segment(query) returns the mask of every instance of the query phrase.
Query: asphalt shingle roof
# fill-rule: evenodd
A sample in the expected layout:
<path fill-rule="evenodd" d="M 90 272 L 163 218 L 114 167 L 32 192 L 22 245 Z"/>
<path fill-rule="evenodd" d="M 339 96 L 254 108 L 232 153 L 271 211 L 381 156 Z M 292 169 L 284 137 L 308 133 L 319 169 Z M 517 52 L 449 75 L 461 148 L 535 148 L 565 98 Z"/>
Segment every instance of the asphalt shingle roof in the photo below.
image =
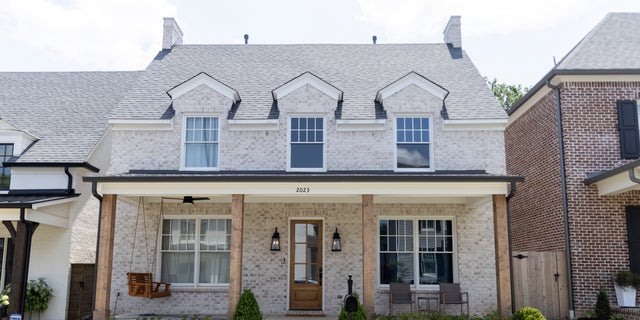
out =
<path fill-rule="evenodd" d="M 637 33 L 640 28 L 640 13 L 609 13 L 606 17 L 587 34 L 565 57 L 555 68 L 561 70 L 565 69 L 569 70 L 584 69 L 592 70 L 599 69 L 640 69 L 640 38 Z"/>
<path fill-rule="evenodd" d="M 88 157 L 108 126 L 107 117 L 109 112 L 125 94 L 140 72 L 0 72 L 0 117 L 19 129 L 28 131 L 40 139 L 23 153 L 17 162 L 86 162 Z"/>
<path fill-rule="evenodd" d="M 291 45 L 178 45 L 170 50 L 161 51 L 141 76 L 129 93 L 112 112 L 110 117 L 116 119 L 159 119 L 171 104 L 171 100 L 166 91 L 202 72 L 238 91 L 242 101 L 232 118 L 237 119 L 267 119 L 273 103 L 271 91 L 305 72 L 310 72 L 344 92 L 341 119 L 376 119 L 376 112 L 374 100 L 377 91 L 413 71 L 425 77 L 448 90 L 450 94 L 446 99 L 446 107 L 450 119 L 503 119 L 507 117 L 483 79 L 465 52 L 459 49 L 449 50 L 447 44 L 295 44 Z"/>

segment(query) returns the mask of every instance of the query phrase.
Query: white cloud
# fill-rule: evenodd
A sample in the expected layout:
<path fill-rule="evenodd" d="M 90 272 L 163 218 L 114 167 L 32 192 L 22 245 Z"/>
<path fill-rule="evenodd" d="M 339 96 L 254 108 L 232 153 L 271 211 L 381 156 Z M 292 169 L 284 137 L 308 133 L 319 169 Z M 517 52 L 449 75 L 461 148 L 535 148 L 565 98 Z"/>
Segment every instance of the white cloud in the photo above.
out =
<path fill-rule="evenodd" d="M 15 43 L 26 48 L 46 54 L 46 58 L 53 65 L 72 65 L 74 70 L 104 70 L 143 69 L 161 48 L 161 44 L 163 16 L 174 16 L 177 9 L 163 0 L 111 0 L 107 1 L 89 0 L 69 0 L 64 3 L 44 0 L 10 0 L 3 5 L 3 11 L 0 15 L 0 27 L 3 31 L 0 40 L 4 43 Z"/>

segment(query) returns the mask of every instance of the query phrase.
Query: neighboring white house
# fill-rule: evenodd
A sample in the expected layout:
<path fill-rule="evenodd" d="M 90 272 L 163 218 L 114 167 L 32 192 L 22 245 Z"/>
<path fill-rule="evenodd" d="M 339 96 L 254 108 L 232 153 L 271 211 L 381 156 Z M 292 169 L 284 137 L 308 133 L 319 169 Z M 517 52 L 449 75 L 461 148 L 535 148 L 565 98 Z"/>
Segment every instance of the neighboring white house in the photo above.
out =
<path fill-rule="evenodd" d="M 407 282 L 418 295 L 437 290 L 437 282 L 457 282 L 470 295 L 472 313 L 511 312 L 506 202 L 509 185 L 522 178 L 506 175 L 503 132 L 508 117 L 461 46 L 460 17 L 452 17 L 445 30 L 445 44 L 412 44 L 182 45 L 182 33 L 173 19 L 165 18 L 164 47 L 110 114 L 111 164 L 108 171 L 85 177 L 103 197 L 102 205 L 95 320 L 114 314 L 174 313 L 232 314 L 242 289 L 252 289 L 264 315 L 337 314 L 347 289 L 346 276 L 353 273 L 354 285 L 368 313 L 388 313 L 389 282 Z M 127 272 L 149 272 L 155 279 L 171 283 L 171 296 L 153 299 L 128 295 Z M 341 237 L 341 251 L 331 250 L 335 232 Z M 279 236 L 279 250 L 269 250 L 276 231 Z"/>
<path fill-rule="evenodd" d="M 7 73 L 1 72 L 0 79 L 4 89 L 0 93 L 0 145 L 2 176 L 0 180 L 0 217 L 4 225 L 0 230 L 1 277 L 0 286 L 12 283 L 12 292 L 9 313 L 17 312 L 21 303 L 14 295 L 21 287 L 25 270 L 24 266 L 28 263 L 28 280 L 44 277 L 53 290 L 54 296 L 46 312 L 41 315 L 41 319 L 79 319 L 91 311 L 92 305 L 98 210 L 98 202 L 92 195 L 91 184 L 82 182 L 82 176 L 108 169 L 110 137 L 107 133 L 107 114 L 123 96 L 139 73 L 133 72 L 87 72 Z"/>

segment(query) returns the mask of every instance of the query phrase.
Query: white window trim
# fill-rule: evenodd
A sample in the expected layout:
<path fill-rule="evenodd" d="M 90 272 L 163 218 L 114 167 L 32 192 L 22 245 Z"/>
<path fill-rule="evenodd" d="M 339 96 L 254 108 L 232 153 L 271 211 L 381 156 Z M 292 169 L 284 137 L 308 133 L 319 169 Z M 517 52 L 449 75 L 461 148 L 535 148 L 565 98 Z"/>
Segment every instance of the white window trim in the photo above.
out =
<path fill-rule="evenodd" d="M 220 158 L 221 150 L 222 127 L 222 123 L 220 114 L 200 113 L 183 113 L 182 116 L 181 137 L 180 158 L 180 171 L 219 171 L 221 156 Z M 186 167 L 185 163 L 186 161 L 186 121 L 188 117 L 213 117 L 217 118 L 218 122 L 218 131 L 217 144 L 218 142 L 217 167 Z"/>
<path fill-rule="evenodd" d="M 414 278 L 411 287 L 415 289 L 428 290 L 438 290 L 440 286 L 431 284 L 425 285 L 419 284 L 419 278 L 417 278 L 419 273 L 419 243 L 418 230 L 419 226 L 417 222 L 420 220 L 452 220 L 452 246 L 453 250 L 452 255 L 452 263 L 453 283 L 459 283 L 458 273 L 457 226 L 456 216 L 418 215 L 412 215 L 408 216 L 398 215 L 384 215 L 378 217 L 376 225 L 376 278 L 376 287 L 383 289 L 389 289 L 389 284 L 381 284 L 380 273 L 380 220 L 413 220 L 414 235 Z"/>
<path fill-rule="evenodd" d="M 287 144 L 287 166 L 286 170 L 292 172 L 327 172 L 327 159 L 326 155 L 327 151 L 327 119 L 325 115 L 311 114 L 295 114 L 289 116 L 287 120 L 287 132 L 286 136 Z M 292 168 L 291 165 L 291 118 L 323 118 L 323 157 L 322 161 L 323 165 L 322 168 Z"/>
<path fill-rule="evenodd" d="M 233 218 L 229 215 L 164 215 L 160 225 L 158 228 L 158 239 L 156 257 L 157 255 L 156 266 L 157 274 L 153 275 L 155 279 L 161 279 L 162 271 L 162 229 L 164 220 L 173 219 L 196 219 L 196 234 L 195 249 L 194 274 L 194 283 L 171 283 L 172 289 L 173 287 L 180 288 L 214 288 L 229 287 L 229 283 L 217 284 L 211 284 L 207 283 L 201 284 L 195 280 L 199 275 L 200 249 L 199 251 L 200 223 L 199 223 L 201 219 L 226 219 L 230 220 Z"/>
<path fill-rule="evenodd" d="M 394 132 L 393 136 L 394 158 L 394 172 L 434 172 L 435 170 L 434 137 L 433 115 L 429 114 L 395 114 L 394 117 L 393 126 Z M 397 127 L 397 118 L 429 118 L 429 154 L 430 158 L 429 160 L 430 164 L 430 168 L 398 168 L 397 163 L 397 152 L 398 148 L 397 135 L 398 128 Z"/>

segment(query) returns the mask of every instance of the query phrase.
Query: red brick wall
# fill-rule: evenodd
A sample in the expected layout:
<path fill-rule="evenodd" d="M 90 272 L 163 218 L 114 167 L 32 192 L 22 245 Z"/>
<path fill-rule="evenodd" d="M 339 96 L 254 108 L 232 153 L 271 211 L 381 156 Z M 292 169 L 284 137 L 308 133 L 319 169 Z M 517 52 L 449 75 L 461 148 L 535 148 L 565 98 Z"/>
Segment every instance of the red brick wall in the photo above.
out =
<path fill-rule="evenodd" d="M 515 196 L 510 200 L 510 212 L 512 247 L 514 251 L 555 251 L 564 249 L 561 184 L 554 94 L 551 92 L 538 103 L 515 121 L 509 125 L 505 132 L 507 172 L 510 174 L 524 176 L 526 181 L 517 184 Z"/>
<path fill-rule="evenodd" d="M 587 174 L 610 169 L 630 161 L 620 158 L 616 100 L 622 99 L 638 99 L 640 95 L 640 82 L 570 83 L 561 85 L 561 94 L 570 230 L 575 309 L 577 317 L 594 308 L 598 288 L 602 285 L 607 289 L 612 305 L 616 304 L 611 277 L 616 270 L 628 268 L 628 259 L 625 209 L 626 205 L 640 205 L 640 192 L 629 192 L 614 196 L 599 196 L 595 185 L 587 186 L 583 182 Z M 511 202 L 513 241 L 514 250 L 527 250 L 542 251 L 562 249 L 564 245 L 557 139 L 555 123 L 555 96 L 551 92 L 508 127 L 505 133 L 508 174 L 525 175 L 526 181 L 519 186 L 516 195 Z"/>
<path fill-rule="evenodd" d="M 602 83 L 586 82 L 584 83 L 566 83 L 562 95 L 563 119 L 567 176 L 567 183 L 574 292 L 574 299 L 577 313 L 593 309 L 599 285 L 603 285 L 607 290 L 612 303 L 616 304 L 611 277 L 615 271 L 629 267 L 628 256 L 625 209 L 626 205 L 640 205 L 640 192 L 629 192 L 614 196 L 599 196 L 596 185 L 586 186 L 583 182 L 587 174 L 611 169 L 630 161 L 621 159 L 617 123 L 617 99 L 638 99 L 640 95 L 640 82 L 612 82 Z"/>

